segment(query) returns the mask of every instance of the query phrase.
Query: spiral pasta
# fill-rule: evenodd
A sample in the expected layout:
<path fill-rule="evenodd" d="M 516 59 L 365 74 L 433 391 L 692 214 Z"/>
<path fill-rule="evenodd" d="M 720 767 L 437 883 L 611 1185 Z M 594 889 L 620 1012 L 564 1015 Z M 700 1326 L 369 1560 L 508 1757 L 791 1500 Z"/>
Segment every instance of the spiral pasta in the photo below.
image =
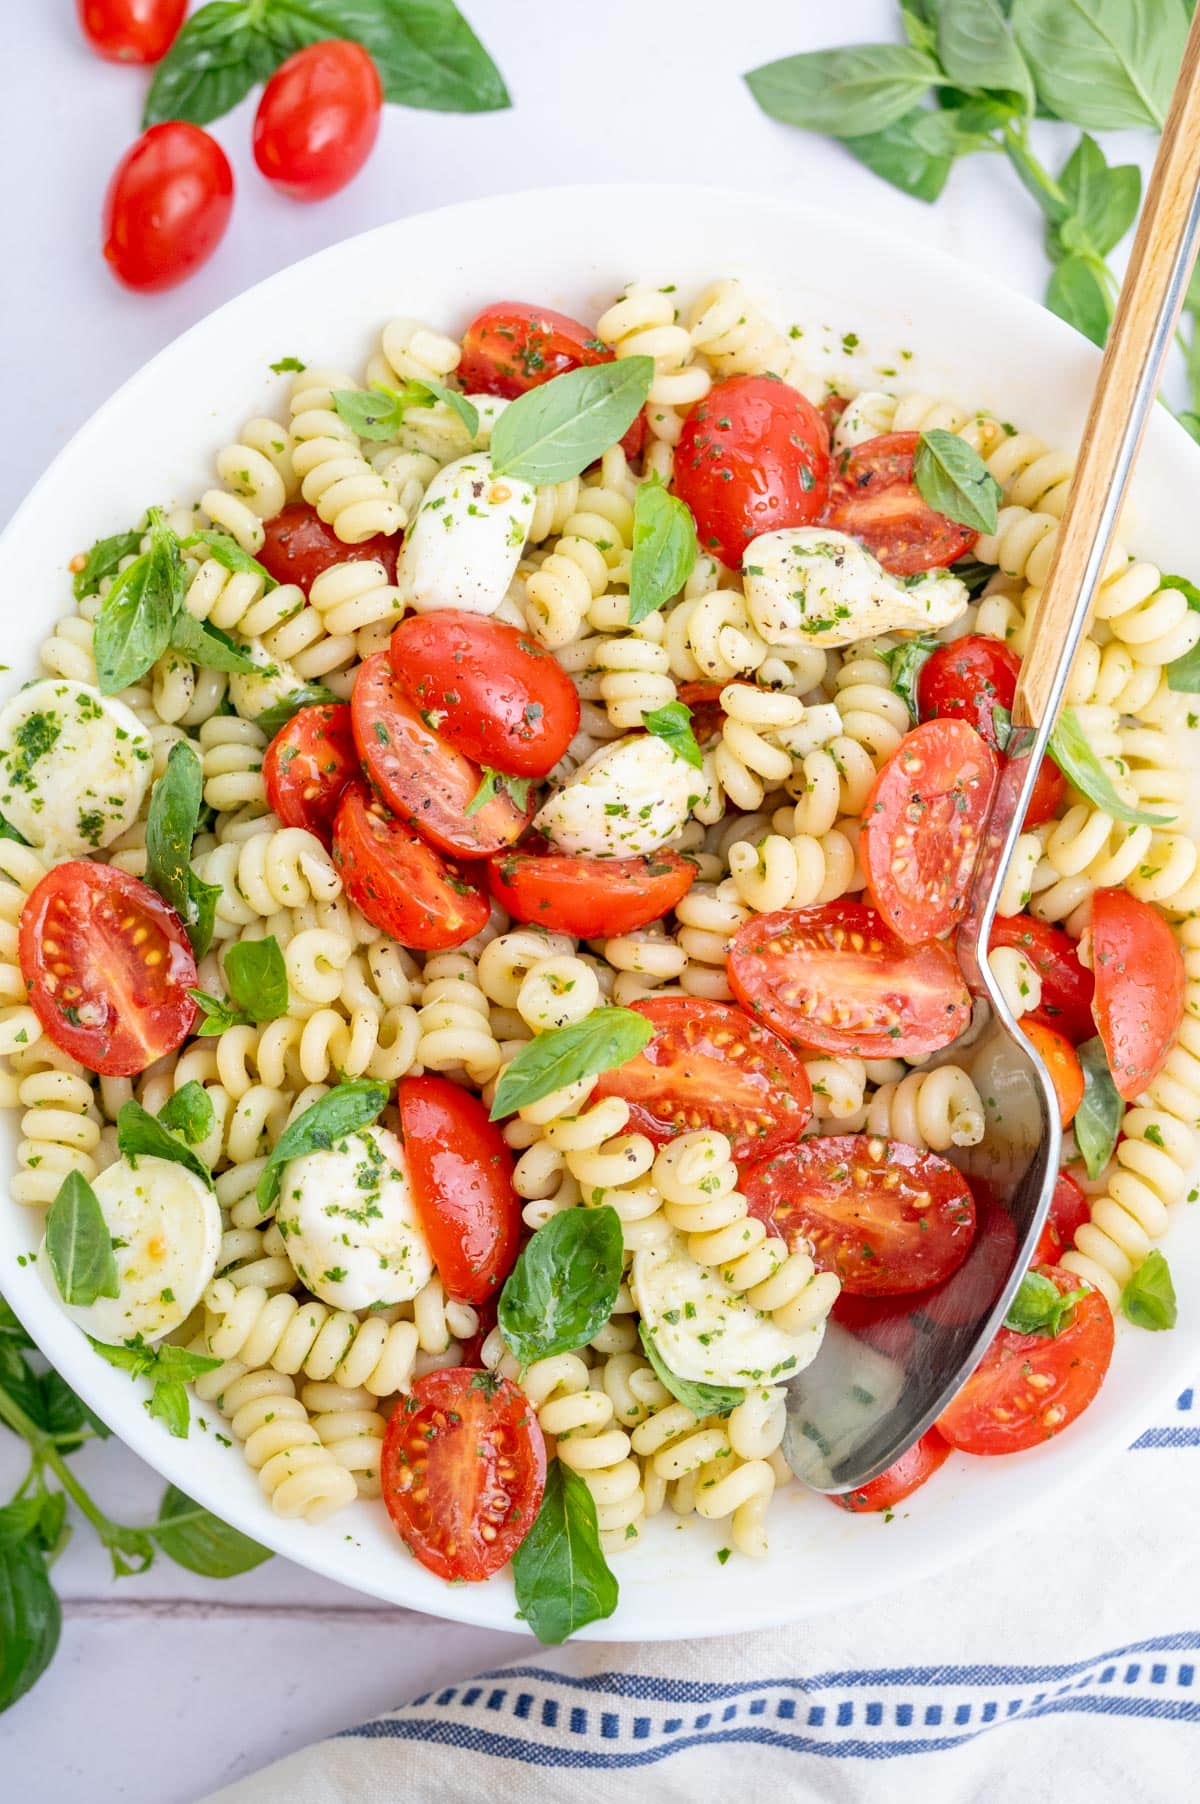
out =
<path fill-rule="evenodd" d="M 264 535 L 262 522 L 279 514 L 295 490 L 296 473 L 292 463 L 293 439 L 288 429 L 272 419 L 260 417 L 248 421 L 235 443 L 223 447 L 216 457 L 217 475 L 224 488 L 206 490 L 199 503 L 213 525 L 229 533 L 247 553 L 254 554 L 262 547 Z"/>
<path fill-rule="evenodd" d="M 201 1399 L 215 1401 L 222 1414 L 230 1419 L 231 1427 L 275 1512 L 285 1518 L 301 1516 L 310 1523 L 320 1522 L 355 1499 L 357 1492 L 354 1476 L 323 1443 L 290 1379 L 272 1371 L 250 1370 L 237 1364 L 204 1374 L 195 1384 Z"/>
<path fill-rule="evenodd" d="M 345 544 L 358 544 L 378 534 L 392 535 L 408 523 L 393 487 L 367 461 L 354 434 L 333 407 L 333 391 L 355 387 L 352 380 L 330 371 L 309 372 L 298 380 L 291 397 L 292 460 L 302 494 Z"/>
<path fill-rule="evenodd" d="M 939 1152 L 976 1145 L 983 1139 L 985 1126 L 983 1106 L 977 1088 L 966 1070 L 956 1064 L 946 1064 L 928 1072 L 914 1071 L 900 1081 L 882 1084 L 875 1092 L 866 1111 L 865 1132 Z"/>

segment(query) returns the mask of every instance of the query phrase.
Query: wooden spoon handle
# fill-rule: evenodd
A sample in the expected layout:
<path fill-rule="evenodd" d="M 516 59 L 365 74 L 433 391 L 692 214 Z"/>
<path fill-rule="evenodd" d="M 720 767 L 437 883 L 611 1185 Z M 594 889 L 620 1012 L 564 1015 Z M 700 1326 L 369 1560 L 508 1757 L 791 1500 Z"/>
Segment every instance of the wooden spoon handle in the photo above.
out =
<path fill-rule="evenodd" d="M 1013 704 L 1014 723 L 1036 727 L 1051 704 L 1060 657 L 1071 641 L 1081 638 L 1087 621 L 1075 622 L 1076 610 L 1085 584 L 1094 589 L 1106 562 L 1121 501 L 1142 436 L 1148 411 L 1138 405 L 1139 394 L 1155 391 L 1187 285 L 1189 265 L 1180 266 L 1180 248 L 1196 208 L 1200 177 L 1200 9 L 1194 17 L 1084 433 L 1083 442 L 1050 569 L 1032 625 Z"/>

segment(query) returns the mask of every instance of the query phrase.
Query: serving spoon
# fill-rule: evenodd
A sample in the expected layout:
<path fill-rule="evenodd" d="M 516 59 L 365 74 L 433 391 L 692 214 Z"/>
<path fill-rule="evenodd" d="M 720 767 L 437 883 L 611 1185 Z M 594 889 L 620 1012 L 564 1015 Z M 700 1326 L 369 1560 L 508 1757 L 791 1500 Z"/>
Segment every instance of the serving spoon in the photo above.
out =
<path fill-rule="evenodd" d="M 976 1200 L 977 1233 L 964 1265 L 933 1292 L 897 1305 L 871 1327 L 871 1341 L 831 1320 L 816 1360 L 788 1384 L 784 1455 L 799 1478 L 821 1493 L 855 1490 L 885 1470 L 930 1427 L 978 1363 L 1004 1319 L 1044 1225 L 1060 1164 L 1062 1136 L 1052 1080 L 1006 1005 L 989 968 L 986 949 L 1001 890 L 1080 641 L 1085 632 L 1200 241 L 1200 10 L 1192 25 L 1089 414 L 1048 577 L 1032 625 L 1012 708 L 1012 731 L 956 944 L 958 962 L 976 1003 L 967 1057 L 985 1109 L 985 1133 L 979 1145 L 947 1154 L 970 1177 Z"/>

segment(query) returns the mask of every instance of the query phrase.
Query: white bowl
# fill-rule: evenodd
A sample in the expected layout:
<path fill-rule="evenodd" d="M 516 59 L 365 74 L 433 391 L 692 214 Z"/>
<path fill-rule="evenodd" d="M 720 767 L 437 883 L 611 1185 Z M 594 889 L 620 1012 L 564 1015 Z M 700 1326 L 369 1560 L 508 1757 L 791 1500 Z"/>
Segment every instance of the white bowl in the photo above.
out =
<path fill-rule="evenodd" d="M 746 194 L 684 186 L 600 186 L 539 191 L 447 208 L 379 228 L 287 269 L 213 314 L 156 357 L 78 432 L 25 502 L 0 542 L 0 580 L 6 600 L 0 646 L 14 688 L 34 672 L 37 647 L 54 618 L 71 610 L 67 559 L 99 537 L 125 528 L 150 501 L 192 500 L 210 483 L 212 455 L 249 417 L 283 406 L 287 384 L 268 365 L 287 355 L 315 365 L 359 370 L 384 320 L 408 313 L 457 333 L 485 302 L 524 298 L 592 320 L 630 279 L 678 284 L 683 295 L 714 275 L 736 275 L 782 326 L 798 323 L 816 366 L 850 376 L 858 386 L 918 389 L 984 408 L 1067 449 L 1077 442 L 1099 354 L 1057 319 L 975 269 L 842 219 Z M 587 1632 L 597 1639 L 673 1639 L 758 1627 L 874 1597 L 996 1534 L 1134 1438 L 1160 1402 L 1194 1375 L 1200 1347 L 1200 1211 L 1178 1209 L 1167 1249 L 1183 1307 L 1172 1335 L 1122 1332 L 1110 1376 L 1092 1409 L 1067 1434 L 1035 1452 L 994 1461 L 955 1456 L 885 1531 L 878 1519 L 853 1517 L 792 1485 L 770 1507 L 770 1557 L 717 1564 L 721 1526 L 659 1517 L 642 1541 L 614 1562 L 622 1590 L 617 1614 Z M 42 1212 L 0 1203 L 0 1285 L 48 1358 L 130 1447 L 201 1503 L 288 1558 L 384 1600 L 483 1626 L 519 1630 L 507 1575 L 480 1586 L 447 1587 L 407 1556 L 378 1503 L 361 1503 L 318 1528 L 276 1518 L 239 1453 L 194 1428 L 188 1441 L 173 1439 L 142 1408 L 143 1390 L 98 1359 L 48 1294 L 34 1268 L 16 1262 L 39 1242 Z M 1196 571 L 1195 496 L 1200 490 L 1200 451 L 1162 409 L 1152 419 L 1139 470 L 1136 549 L 1169 570 Z M 19 1118 L 8 1112 L 0 1125 L 2 1155 L 13 1160 Z"/>

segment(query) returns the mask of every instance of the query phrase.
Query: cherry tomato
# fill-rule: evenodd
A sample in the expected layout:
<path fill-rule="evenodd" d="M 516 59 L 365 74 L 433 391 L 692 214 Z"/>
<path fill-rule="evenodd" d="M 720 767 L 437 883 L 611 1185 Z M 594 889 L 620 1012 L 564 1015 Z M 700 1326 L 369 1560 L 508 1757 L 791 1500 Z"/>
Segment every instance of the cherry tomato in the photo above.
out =
<path fill-rule="evenodd" d="M 517 806 L 509 791 L 501 786 L 482 806 L 472 806 L 484 780 L 483 772 L 426 725 L 420 711 L 408 702 L 394 676 L 386 650 L 368 657 L 357 671 L 351 703 L 354 738 L 367 775 L 391 810 L 410 821 L 433 846 L 462 858 L 485 858 L 516 840 L 524 830 L 537 802 L 531 791 L 523 808 Z"/>
<path fill-rule="evenodd" d="M 836 393 L 827 395 L 820 404 L 819 411 L 831 435 L 849 404 L 850 398 Z"/>
<path fill-rule="evenodd" d="M 633 1060 L 600 1076 L 595 1096 L 618 1095 L 629 1103 L 632 1127 L 659 1146 L 680 1132 L 711 1128 L 729 1136 L 735 1161 L 762 1156 L 802 1134 L 811 1114 L 812 1092 L 805 1065 L 773 1034 L 761 1028 L 738 1007 L 688 996 L 652 998 L 630 1005 L 654 1025 L 654 1037 Z"/>
<path fill-rule="evenodd" d="M 1041 1005 L 1031 1016 L 1078 1045 L 1095 1036 L 1096 1026 L 1092 1010 L 1094 976 L 1079 962 L 1075 942 L 1062 930 L 1026 915 L 995 918 L 990 938 L 991 947 L 1012 947 L 1021 951 L 1043 980 Z"/>
<path fill-rule="evenodd" d="M 473 613 L 449 609 L 410 616 L 395 629 L 390 646 L 391 667 L 403 694 L 450 746 L 481 764 L 520 776 L 544 777 L 562 757 L 579 727 L 580 711 L 578 692 L 556 658 L 513 626 Z"/>
<path fill-rule="evenodd" d="M 935 1428 L 930 1430 L 873 1481 L 852 1492 L 830 1496 L 830 1502 L 851 1513 L 865 1513 L 889 1511 L 913 1494 L 943 1465 L 952 1450 Z"/>
<path fill-rule="evenodd" d="M 866 904 L 846 899 L 814 907 L 754 916 L 736 931 L 730 944 L 727 968 L 731 988 L 744 1007 L 787 1040 L 804 1048 L 867 1058 L 914 1058 L 950 1044 L 970 1017 L 970 997 L 950 950 L 938 941 L 910 949 L 894 937 L 878 913 Z"/>
<path fill-rule="evenodd" d="M 198 127 L 178 120 L 152 126 L 126 153 L 113 173 L 103 206 L 104 255 L 117 278 L 130 289 L 149 292 L 169 288 L 186 279 L 212 255 L 224 234 L 232 209 L 234 187 L 232 171 L 221 145 Z"/>
<path fill-rule="evenodd" d="M 521 1229 L 520 1203 L 512 1184 L 513 1155 L 479 1099 L 443 1077 L 426 1075 L 404 1078 L 399 1083 L 396 1100 L 418 1214 L 445 1289 L 451 1297 L 476 1305 L 497 1292 L 516 1260 Z"/>
<path fill-rule="evenodd" d="M 921 721 L 952 717 L 967 721 L 997 753 L 1001 751 L 995 713 L 997 707 L 1011 712 L 1021 662 L 1003 642 L 981 635 L 966 635 L 936 649 L 921 667 L 917 682 L 917 694 Z M 1053 819 L 1065 795 L 1067 781 L 1049 756 L 1043 758 L 1025 820 L 1027 829 Z"/>
<path fill-rule="evenodd" d="M 539 925 L 582 939 L 605 938 L 630 932 L 666 915 L 690 888 L 696 876 L 695 866 L 676 852 L 664 850 L 646 856 L 622 859 L 588 858 L 548 852 L 517 850 L 490 861 L 487 878 L 493 895 L 514 919 Z"/>
<path fill-rule="evenodd" d="M 133 1076 L 180 1045 L 192 1028 L 197 1008 L 189 993 L 197 984 L 196 964 L 184 927 L 174 910 L 143 882 L 117 868 L 85 859 L 58 864 L 31 890 L 20 916 L 19 957 L 31 1004 L 51 1041 L 91 1070 L 106 1076 Z"/>
<path fill-rule="evenodd" d="M 418 1378 L 392 1414 L 383 1442 L 381 1465 L 382 1494 L 393 1525 L 417 1561 L 447 1581 L 479 1582 L 499 1570 L 521 1543 L 537 1515 L 545 1484 L 546 1450 L 534 1410 L 524 1392 L 508 1379 L 459 1367 L 437 1370 Z"/>
<path fill-rule="evenodd" d="M 684 682 L 678 685 L 678 698 L 690 710 L 693 735 L 702 746 L 720 731 L 726 717 L 720 699 L 724 684 L 697 680 Z"/>
<path fill-rule="evenodd" d="M 361 783 L 353 783 L 342 795 L 334 825 L 333 854 L 349 899 L 365 917 L 403 945 L 414 949 L 440 951 L 458 946 L 482 929 L 489 917 L 488 901 L 476 882 L 450 864 L 405 823 L 388 814 Z"/>
<path fill-rule="evenodd" d="M 477 1369 L 483 1366 L 482 1351 L 485 1342 L 497 1323 L 497 1296 L 493 1296 L 474 1306 L 479 1321 L 475 1333 L 461 1343 L 460 1363 L 463 1367 Z"/>
<path fill-rule="evenodd" d="M 1056 1265 L 1063 1253 L 1071 1249 L 1077 1229 L 1090 1219 L 1090 1205 L 1086 1195 L 1074 1177 L 1062 1170 L 1058 1175 L 1048 1214 L 1031 1261 L 1032 1266 Z"/>
<path fill-rule="evenodd" d="M 288 57 L 267 82 L 256 113 L 253 136 L 254 159 L 261 173 L 285 194 L 302 201 L 321 200 L 343 188 L 361 169 L 377 139 L 384 96 L 376 65 L 367 51 L 354 41 L 331 39 L 308 45 Z"/>
<path fill-rule="evenodd" d="M 1081 1289 L 1086 1292 L 1074 1305 L 1066 1326 L 1055 1337 L 1020 1333 L 1002 1326 L 976 1370 L 937 1421 L 936 1428 L 951 1445 L 973 1455 L 995 1455 L 1022 1451 L 1040 1445 L 1074 1421 L 1095 1397 L 1108 1370 L 1114 1343 L 1113 1319 L 1105 1298 L 1073 1273 L 1053 1266 L 1037 1268 L 1065 1295 Z"/>
<path fill-rule="evenodd" d="M 1012 1270 L 1019 1236 L 1013 1219 L 989 1193 L 987 1186 L 977 1176 L 971 1180 L 976 1212 L 976 1232 L 966 1259 L 951 1276 L 915 1302 L 922 1318 L 941 1328 L 978 1324 L 996 1302 Z"/>
<path fill-rule="evenodd" d="M 1081 1064 L 1070 1041 L 1042 1023 L 1031 1018 L 1022 1020 L 1021 1026 L 1049 1071 L 1058 1101 L 1061 1124 L 1064 1129 L 1069 1126 L 1077 1111 L 1084 1093 L 1084 1079 Z"/>
<path fill-rule="evenodd" d="M 676 451 L 672 486 L 694 514 L 700 543 L 736 569 L 749 542 L 759 535 L 783 527 L 808 525 L 820 516 L 827 500 L 829 480 L 829 440 L 827 427 L 816 409 L 794 389 L 770 376 L 736 376 L 718 383 L 687 415 Z"/>
<path fill-rule="evenodd" d="M 1182 954 L 1166 920 L 1156 908 L 1121 889 L 1100 889 L 1093 893 L 1091 915 L 1091 951 L 1095 985 L 1094 1012 L 1116 1087 L 1124 1101 L 1133 1101 L 1162 1069 L 1183 1019 L 1185 978 Z"/>
<path fill-rule="evenodd" d="M 905 576 L 953 563 L 973 547 L 979 535 L 936 511 L 923 498 L 913 482 L 914 459 L 920 435 L 914 431 L 877 436 L 852 448 L 838 459 L 825 518 L 830 526 L 859 540 L 891 574 Z"/>
<path fill-rule="evenodd" d="M 77 0 L 77 11 L 82 29 L 92 47 L 106 60 L 147 65 L 157 62 L 164 56 L 178 33 L 186 11 L 187 0 Z"/>
<path fill-rule="evenodd" d="M 972 727 L 959 720 L 938 720 L 911 730 L 881 769 L 863 811 L 860 850 L 868 894 L 894 934 L 906 944 L 917 945 L 949 933 L 963 915 L 998 770 L 995 753 Z"/>
<path fill-rule="evenodd" d="M 384 565 L 388 583 L 394 583 L 401 536 L 378 535 L 358 544 L 345 544 L 306 502 L 288 504 L 274 519 L 264 522 L 265 540 L 257 559 L 277 582 L 297 585 L 307 595 L 314 580 L 332 566 L 351 561 L 377 561 Z"/>
<path fill-rule="evenodd" d="M 966 1258 L 976 1226 L 973 1194 L 959 1172 L 939 1156 L 902 1142 L 864 1135 L 814 1137 L 783 1149 L 743 1172 L 743 1187 L 751 1213 L 768 1224 L 793 1247 L 808 1245 L 818 1268 L 835 1272 L 846 1291 L 859 1296 L 888 1296 L 924 1290 L 944 1280 Z"/>
<path fill-rule="evenodd" d="M 588 326 L 564 314 L 524 302 L 508 301 L 488 305 L 469 325 L 462 339 L 462 357 L 456 373 L 465 391 L 514 398 L 572 369 L 612 361 L 615 354 Z M 641 413 L 620 442 L 628 458 L 638 456 L 644 446 L 645 418 Z"/>
<path fill-rule="evenodd" d="M 333 818 L 343 789 L 359 773 L 359 761 L 352 734 L 348 704 L 317 704 L 300 709 L 271 740 L 263 759 L 263 774 L 269 806 L 285 826 L 304 828 L 330 844 Z"/>

